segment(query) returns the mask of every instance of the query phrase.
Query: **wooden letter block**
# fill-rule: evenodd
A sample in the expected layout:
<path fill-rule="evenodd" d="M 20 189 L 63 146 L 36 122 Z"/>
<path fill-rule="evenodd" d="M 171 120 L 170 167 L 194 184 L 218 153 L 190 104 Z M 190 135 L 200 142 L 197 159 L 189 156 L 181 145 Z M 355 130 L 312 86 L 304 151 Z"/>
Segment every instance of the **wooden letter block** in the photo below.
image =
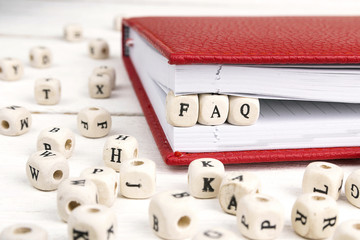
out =
<path fill-rule="evenodd" d="M 96 59 L 105 59 L 109 57 L 109 46 L 107 42 L 103 39 L 98 38 L 98 39 L 91 40 L 89 43 L 89 53 L 91 58 Z"/>
<path fill-rule="evenodd" d="M 68 221 L 68 235 L 69 239 L 88 240 L 115 240 L 118 230 L 117 221 L 115 213 L 112 209 L 102 205 L 83 205 L 75 209 L 70 215 Z"/>
<path fill-rule="evenodd" d="M 167 122 L 173 126 L 178 127 L 190 127 L 195 125 L 198 119 L 199 106 L 198 95 L 191 95 L 175 96 L 171 90 L 166 97 L 166 116 Z"/>
<path fill-rule="evenodd" d="M 17 106 L 11 106 L 0 109 L 0 134 L 11 136 L 16 136 L 21 135 L 29 131 L 30 128 L 32 123 L 32 117 L 29 111 L 23 107 Z"/>
<path fill-rule="evenodd" d="M 115 89 L 116 83 L 116 72 L 114 68 L 112 67 L 106 66 L 102 65 L 104 66 L 96 67 L 93 71 L 93 75 L 100 74 L 105 74 L 109 76 L 111 84 L 111 88 L 114 89 Z"/>
<path fill-rule="evenodd" d="M 68 178 L 61 183 L 58 188 L 57 193 L 57 207 L 58 213 L 60 217 L 63 221 L 67 222 L 69 216 L 72 211 L 76 208 L 81 205 L 98 204 L 98 197 L 97 188 L 95 184 L 91 180 L 83 178 Z"/>
<path fill-rule="evenodd" d="M 46 68 L 51 66 L 52 62 L 52 55 L 50 49 L 46 47 L 40 46 L 39 47 L 35 47 L 31 48 L 29 56 L 30 60 L 30 64 L 32 67 L 39 68 Z"/>
<path fill-rule="evenodd" d="M 69 166 L 67 161 L 65 157 L 61 153 L 53 151 L 43 150 L 44 151 L 39 151 L 31 155 L 27 162 L 26 167 L 26 171 L 28 179 L 33 186 L 39 190 L 48 191 L 57 190 L 58 186 L 63 180 L 68 178 L 69 174 Z"/>
<path fill-rule="evenodd" d="M 102 167 L 99 166 L 95 167 L 91 167 L 84 170 L 81 172 L 80 177 L 91 180 L 97 187 L 99 199 L 99 203 L 107 206 L 111 207 L 117 197 L 118 191 L 119 177 L 117 173 L 112 168 L 106 167 Z"/>
<path fill-rule="evenodd" d="M 338 218 L 338 208 L 335 199 L 327 195 L 319 193 L 308 193 L 300 196 L 296 201 L 293 206 L 291 217 L 293 229 L 299 235 L 306 238 L 313 239 L 323 239 L 332 236 L 335 230 Z"/>
<path fill-rule="evenodd" d="M 18 80 L 23 77 L 24 69 L 23 63 L 20 60 L 12 58 L 5 58 L 0 60 L 0 79 L 2 80 L 9 81 L 13 81 Z"/>
<path fill-rule="evenodd" d="M 198 122 L 204 125 L 219 125 L 223 124 L 226 120 L 228 116 L 229 106 L 229 100 L 227 95 L 209 94 L 200 94 L 199 97 L 199 115 Z"/>
<path fill-rule="evenodd" d="M 27 223 L 23 223 L 21 224 L 15 224 L 7 227 L 1 232 L 0 236 L 0 240 L 48 240 L 48 233 L 42 228 L 36 225 Z"/>
<path fill-rule="evenodd" d="M 58 103 L 59 103 L 61 96 L 61 84 L 59 80 L 58 79 L 48 78 L 46 78 L 36 79 L 35 84 L 34 93 L 36 102 L 39 104 L 44 105 L 54 105 Z"/>
<path fill-rule="evenodd" d="M 279 201 L 269 196 L 261 194 L 249 194 L 239 199 L 237 210 L 237 224 L 240 231 L 245 237 L 252 239 L 274 239 L 279 236 L 283 228 L 284 224 L 284 211 L 283 207 Z"/>
<path fill-rule="evenodd" d="M 342 223 L 336 228 L 333 238 L 333 240 L 359 240 L 360 238 L 360 220 L 349 220 Z"/>
<path fill-rule="evenodd" d="M 83 32 L 82 28 L 80 24 L 67 24 L 64 28 L 64 39 L 70 42 L 75 42 L 80 41 L 82 40 Z"/>
<path fill-rule="evenodd" d="M 236 125 L 242 126 L 251 125 L 255 123 L 258 120 L 260 112 L 260 107 L 259 100 L 255 98 L 242 97 L 236 96 L 229 96 L 229 113 L 227 121 L 231 124 Z"/>
<path fill-rule="evenodd" d="M 106 166 L 110 167 L 117 171 L 120 171 L 120 167 L 122 162 L 129 159 L 133 159 L 138 157 L 138 143 L 135 137 L 134 137 L 128 135 L 120 134 L 118 135 L 114 135 L 109 137 L 106 142 L 103 149 L 103 160 Z"/>
<path fill-rule="evenodd" d="M 360 208 L 360 169 L 351 173 L 348 177 L 345 184 L 345 194 L 347 199 L 350 203 L 358 208 Z"/>
<path fill-rule="evenodd" d="M 113 29 L 117 31 L 121 31 L 122 27 L 122 22 L 123 16 L 119 14 L 120 15 L 116 15 L 113 22 Z"/>
<path fill-rule="evenodd" d="M 191 162 L 188 169 L 188 181 L 189 191 L 192 196 L 198 198 L 212 198 L 217 197 L 219 190 L 225 171 L 223 163 L 218 160 L 210 158 L 201 158 Z"/>
<path fill-rule="evenodd" d="M 47 150 L 60 152 L 62 154 L 67 158 L 70 158 L 74 149 L 75 145 L 75 136 L 73 132 L 69 129 L 64 127 L 48 127 L 40 132 L 40 133 L 37 140 L 37 149 L 38 151 L 43 150 Z"/>
<path fill-rule="evenodd" d="M 109 98 L 111 95 L 112 89 L 110 77 L 106 74 L 98 73 L 91 76 L 90 76 L 88 84 L 89 94 L 91 98 Z"/>
<path fill-rule="evenodd" d="M 342 188 L 344 174 L 342 169 L 337 165 L 325 162 L 314 162 L 309 164 L 306 168 L 303 178 L 302 187 L 303 193 L 307 193 L 316 192 L 328 195 L 332 197 L 336 200 L 338 199 Z"/>
<path fill-rule="evenodd" d="M 81 134 L 82 135 L 89 138 L 98 138 L 106 136 L 110 131 L 112 123 L 110 113 L 106 110 L 102 108 L 94 107 L 90 107 L 88 108 L 82 109 L 78 114 L 77 119 L 77 123 L 78 129 Z"/>
<path fill-rule="evenodd" d="M 120 168 L 120 191 L 122 195 L 128 198 L 140 199 L 144 198 L 148 198 L 152 196 L 155 192 L 156 186 L 156 164 L 152 161 L 148 159 L 139 158 L 135 159 L 127 160 L 123 162 Z"/>
<path fill-rule="evenodd" d="M 216 228 L 212 229 L 209 229 L 199 233 L 191 240 L 210 240 L 214 239 L 225 240 L 237 240 L 238 238 L 234 233 L 228 230 L 221 228 Z"/>
<path fill-rule="evenodd" d="M 256 193 L 260 193 L 260 180 L 255 174 L 242 172 L 233 172 L 225 175 L 220 186 L 219 196 L 218 196 L 220 204 L 223 210 L 227 213 L 234 215 L 236 215 L 237 208 L 237 204 L 240 198 L 241 198 L 248 194 Z"/>
<path fill-rule="evenodd" d="M 149 219 L 150 225 L 153 231 L 158 237 L 166 239 L 182 239 L 190 237 L 195 233 L 198 223 L 198 218 L 197 218 L 194 206 L 194 200 L 189 193 L 177 190 L 167 191 L 159 193 L 152 197 L 149 206 Z"/>

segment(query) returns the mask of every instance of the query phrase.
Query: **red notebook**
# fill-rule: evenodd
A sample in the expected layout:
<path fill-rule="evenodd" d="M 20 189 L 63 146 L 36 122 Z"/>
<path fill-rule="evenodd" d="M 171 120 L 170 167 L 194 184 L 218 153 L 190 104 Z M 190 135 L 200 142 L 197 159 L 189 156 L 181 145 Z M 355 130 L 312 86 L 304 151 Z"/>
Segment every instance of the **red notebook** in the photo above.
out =
<path fill-rule="evenodd" d="M 183 65 L 194 64 L 356 64 L 360 63 L 360 17 L 143 17 L 123 20 L 123 57 L 124 63 L 157 145 L 166 163 L 170 165 L 185 165 L 198 158 L 216 158 L 226 164 L 262 162 L 345 159 L 360 158 L 360 147 L 303 148 L 299 149 L 260 150 L 242 151 L 208 152 L 189 153 L 185 152 L 174 152 L 170 146 L 139 77 L 128 54 L 129 38 L 129 28 L 134 30 L 165 57 L 168 59 L 169 64 Z"/>

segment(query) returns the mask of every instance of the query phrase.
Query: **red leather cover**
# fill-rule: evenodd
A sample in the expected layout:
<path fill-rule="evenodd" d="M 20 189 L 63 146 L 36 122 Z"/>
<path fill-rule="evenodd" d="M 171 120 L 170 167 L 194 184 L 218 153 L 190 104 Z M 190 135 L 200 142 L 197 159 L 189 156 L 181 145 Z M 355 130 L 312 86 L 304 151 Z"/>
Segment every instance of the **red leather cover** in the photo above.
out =
<path fill-rule="evenodd" d="M 124 24 L 133 28 L 157 49 L 168 59 L 170 64 L 294 64 L 351 64 L 360 63 L 360 17 L 142 17 L 138 18 L 125 19 Z"/>

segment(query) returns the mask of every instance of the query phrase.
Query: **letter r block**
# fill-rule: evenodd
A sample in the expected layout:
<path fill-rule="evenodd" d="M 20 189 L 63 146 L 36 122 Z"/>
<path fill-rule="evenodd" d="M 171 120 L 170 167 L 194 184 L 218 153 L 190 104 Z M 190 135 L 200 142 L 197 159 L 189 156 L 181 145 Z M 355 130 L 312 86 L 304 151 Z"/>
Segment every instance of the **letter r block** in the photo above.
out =
<path fill-rule="evenodd" d="M 194 126 L 198 119 L 199 103 L 198 99 L 198 95 L 191 95 L 175 96 L 171 90 L 166 97 L 166 118 L 168 123 L 174 126 L 179 127 L 187 127 Z"/>

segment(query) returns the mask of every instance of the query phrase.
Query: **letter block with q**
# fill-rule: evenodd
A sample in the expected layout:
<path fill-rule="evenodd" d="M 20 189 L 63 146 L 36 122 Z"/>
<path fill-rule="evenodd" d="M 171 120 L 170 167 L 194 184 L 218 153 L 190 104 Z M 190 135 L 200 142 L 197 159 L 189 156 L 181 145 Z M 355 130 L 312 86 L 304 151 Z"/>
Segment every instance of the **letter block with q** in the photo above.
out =
<path fill-rule="evenodd" d="M 199 104 L 198 95 L 195 94 L 191 95 L 175 96 L 171 90 L 166 97 L 166 118 L 168 123 L 174 126 L 179 127 L 189 127 L 194 126 L 197 122 L 199 113 Z"/>

